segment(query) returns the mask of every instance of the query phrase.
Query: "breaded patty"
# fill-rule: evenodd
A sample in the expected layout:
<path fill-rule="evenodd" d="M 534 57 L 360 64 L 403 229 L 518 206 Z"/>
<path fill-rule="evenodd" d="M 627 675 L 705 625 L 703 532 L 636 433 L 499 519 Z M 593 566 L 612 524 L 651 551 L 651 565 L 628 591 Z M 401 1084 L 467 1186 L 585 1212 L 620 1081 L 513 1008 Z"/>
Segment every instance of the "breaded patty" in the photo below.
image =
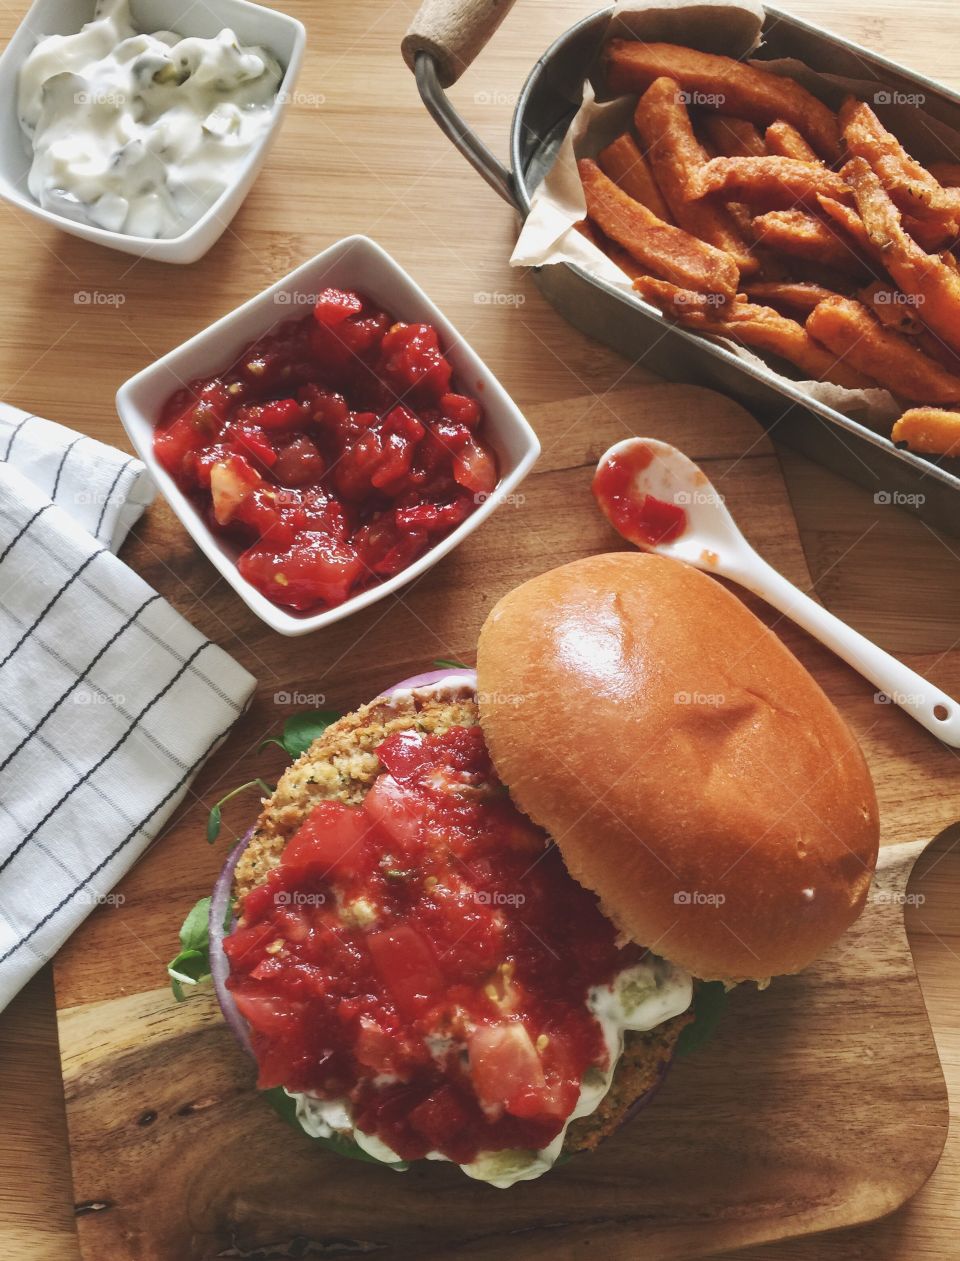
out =
<path fill-rule="evenodd" d="M 454 726 L 476 727 L 480 719 L 473 689 L 458 684 L 440 695 L 426 692 L 405 692 L 395 699 L 378 698 L 334 723 L 284 772 L 273 795 L 265 801 L 252 836 L 235 870 L 234 893 L 238 899 L 262 882 L 278 862 L 284 846 L 319 801 L 332 800 L 359 805 L 382 769 L 374 750 L 392 733 L 408 730 L 441 735 Z"/>
<path fill-rule="evenodd" d="M 454 726 L 478 726 L 479 717 L 475 694 L 469 687 L 457 684 L 439 693 L 432 691 L 405 692 L 393 699 L 379 698 L 332 724 L 282 776 L 273 795 L 265 801 L 251 838 L 234 871 L 234 892 L 237 900 L 264 881 L 279 860 L 284 847 L 318 802 L 331 799 L 358 805 L 383 768 L 374 750 L 389 735 L 404 730 L 442 734 Z M 657 1084 L 673 1055 L 680 1032 L 694 1017 L 688 1011 L 645 1033 L 628 1032 L 611 1088 L 594 1113 L 572 1122 L 563 1147 L 568 1152 L 591 1149 L 617 1128 L 633 1103 Z"/>

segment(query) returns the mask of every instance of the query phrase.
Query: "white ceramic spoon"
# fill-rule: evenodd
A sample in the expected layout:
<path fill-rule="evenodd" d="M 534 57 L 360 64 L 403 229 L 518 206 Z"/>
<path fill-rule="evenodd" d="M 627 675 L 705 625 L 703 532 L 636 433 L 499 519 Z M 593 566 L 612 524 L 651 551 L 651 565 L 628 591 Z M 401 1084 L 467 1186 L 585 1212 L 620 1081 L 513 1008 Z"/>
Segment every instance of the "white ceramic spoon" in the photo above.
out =
<path fill-rule="evenodd" d="M 632 476 L 632 494 L 640 499 L 647 495 L 684 509 L 687 519 L 685 527 L 674 540 L 652 543 L 618 521 L 601 494 L 597 496 L 603 512 L 622 536 L 643 549 L 679 559 L 709 573 L 725 577 L 754 592 L 824 644 L 946 745 L 960 748 L 960 704 L 796 588 L 750 546 L 727 509 L 723 498 L 696 464 L 670 444 L 650 438 L 632 438 L 614 445 L 600 459 L 598 470 L 614 457 L 629 466 L 642 464 L 646 458 L 644 448 L 651 457 L 646 467 L 637 467 Z"/>

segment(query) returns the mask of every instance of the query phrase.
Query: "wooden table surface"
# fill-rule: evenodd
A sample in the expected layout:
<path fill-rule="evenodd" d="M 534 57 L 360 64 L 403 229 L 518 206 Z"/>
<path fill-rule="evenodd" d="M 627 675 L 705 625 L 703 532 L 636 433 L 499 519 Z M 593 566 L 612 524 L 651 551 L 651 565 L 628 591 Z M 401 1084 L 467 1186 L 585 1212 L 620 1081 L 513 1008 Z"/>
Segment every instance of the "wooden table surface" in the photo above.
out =
<path fill-rule="evenodd" d="M 138 261 L 59 234 L 0 203 L 0 399 L 127 447 L 112 404 L 116 387 L 130 374 L 338 238 L 354 231 L 370 234 L 407 266 L 490 364 L 521 406 L 593 393 L 600 398 L 617 383 L 651 379 L 648 374 L 572 330 L 541 298 L 531 278 L 506 266 L 516 229 L 514 215 L 469 169 L 428 119 L 399 56 L 398 43 L 415 6 L 414 0 L 356 0 L 346 5 L 291 3 L 285 6 L 308 26 L 308 52 L 295 101 L 265 170 L 225 237 L 202 262 L 186 270 Z M 784 449 L 781 456 L 817 593 L 827 606 L 892 651 L 941 653 L 960 641 L 960 540 L 939 537 L 921 523 Z M 46 968 L 6 1010 L 0 1026 L 0 1254 L 35 1261 L 78 1261 L 51 981 Z M 922 861 L 911 888 L 926 900 L 907 909 L 911 939 L 955 1114 L 960 1095 L 960 807 L 944 796 L 944 834 Z M 960 1132 L 954 1132 L 935 1176 L 910 1204 L 873 1226 L 749 1252 L 763 1261 L 939 1260 L 957 1255 L 960 1224 Z M 792 11 L 960 89 L 960 16 L 954 0 L 850 0 L 842 7 L 824 0 L 789 0 Z M 516 10 L 452 95 L 492 149 L 503 154 L 515 95 L 534 60 L 553 38 L 594 7 L 579 0 L 519 0 Z M 0 37 L 8 40 L 27 7 L 25 0 L 0 3 Z"/>

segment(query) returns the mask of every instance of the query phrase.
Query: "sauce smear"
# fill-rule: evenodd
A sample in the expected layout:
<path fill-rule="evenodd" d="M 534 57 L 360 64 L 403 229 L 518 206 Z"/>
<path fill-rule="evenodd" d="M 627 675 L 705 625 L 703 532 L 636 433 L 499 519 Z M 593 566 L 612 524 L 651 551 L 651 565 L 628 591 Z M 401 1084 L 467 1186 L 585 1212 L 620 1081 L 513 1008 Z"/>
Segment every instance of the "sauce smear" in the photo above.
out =
<path fill-rule="evenodd" d="M 635 479 L 653 461 L 653 452 L 641 444 L 634 444 L 626 451 L 610 457 L 602 463 L 595 474 L 592 485 L 594 495 L 604 514 L 621 535 L 642 548 L 675 541 L 685 532 L 688 517 L 684 508 L 635 489 Z"/>

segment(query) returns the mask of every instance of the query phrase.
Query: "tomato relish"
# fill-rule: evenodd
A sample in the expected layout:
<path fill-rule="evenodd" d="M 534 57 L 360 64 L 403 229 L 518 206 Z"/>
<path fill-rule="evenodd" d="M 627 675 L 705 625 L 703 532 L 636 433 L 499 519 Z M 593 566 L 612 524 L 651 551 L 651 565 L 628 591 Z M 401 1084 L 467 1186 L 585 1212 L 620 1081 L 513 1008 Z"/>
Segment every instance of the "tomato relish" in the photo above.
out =
<path fill-rule="evenodd" d="M 237 549 L 240 574 L 274 603 L 303 611 L 333 607 L 358 591 L 403 570 L 468 517 L 499 480 L 495 455 L 484 440 L 482 410 L 476 398 L 454 391 L 451 370 L 432 325 L 399 323 L 362 295 L 329 288 L 320 295 L 309 315 L 282 323 L 246 349 L 228 371 L 175 392 L 163 409 L 154 438 L 156 458 L 197 505 L 211 529 Z"/>
<path fill-rule="evenodd" d="M 595 473 L 592 485 L 593 492 L 604 513 L 620 534 L 642 547 L 675 541 L 686 531 L 687 513 L 683 507 L 660 499 L 648 493 L 638 494 L 634 487 L 635 477 L 652 463 L 653 453 L 649 447 L 634 442 L 629 449 L 604 460 Z"/>
<path fill-rule="evenodd" d="M 558 1135 L 577 1102 L 585 1072 L 612 1068 L 601 1026 L 588 1007 L 588 993 L 643 957 L 639 946 L 616 947 L 614 928 L 599 910 L 596 898 L 568 875 L 555 846 L 513 804 L 494 773 L 479 727 L 456 727 L 443 734 L 394 733 L 376 749 L 383 768 L 360 807 L 322 801 L 287 843 L 278 867 L 242 900 L 239 923 L 223 943 L 230 965 L 229 989 L 251 1030 L 261 1089 L 278 1086 L 346 1103 L 356 1128 L 378 1138 L 404 1160 L 435 1153 L 467 1165 L 484 1152 L 543 1149 Z"/>

